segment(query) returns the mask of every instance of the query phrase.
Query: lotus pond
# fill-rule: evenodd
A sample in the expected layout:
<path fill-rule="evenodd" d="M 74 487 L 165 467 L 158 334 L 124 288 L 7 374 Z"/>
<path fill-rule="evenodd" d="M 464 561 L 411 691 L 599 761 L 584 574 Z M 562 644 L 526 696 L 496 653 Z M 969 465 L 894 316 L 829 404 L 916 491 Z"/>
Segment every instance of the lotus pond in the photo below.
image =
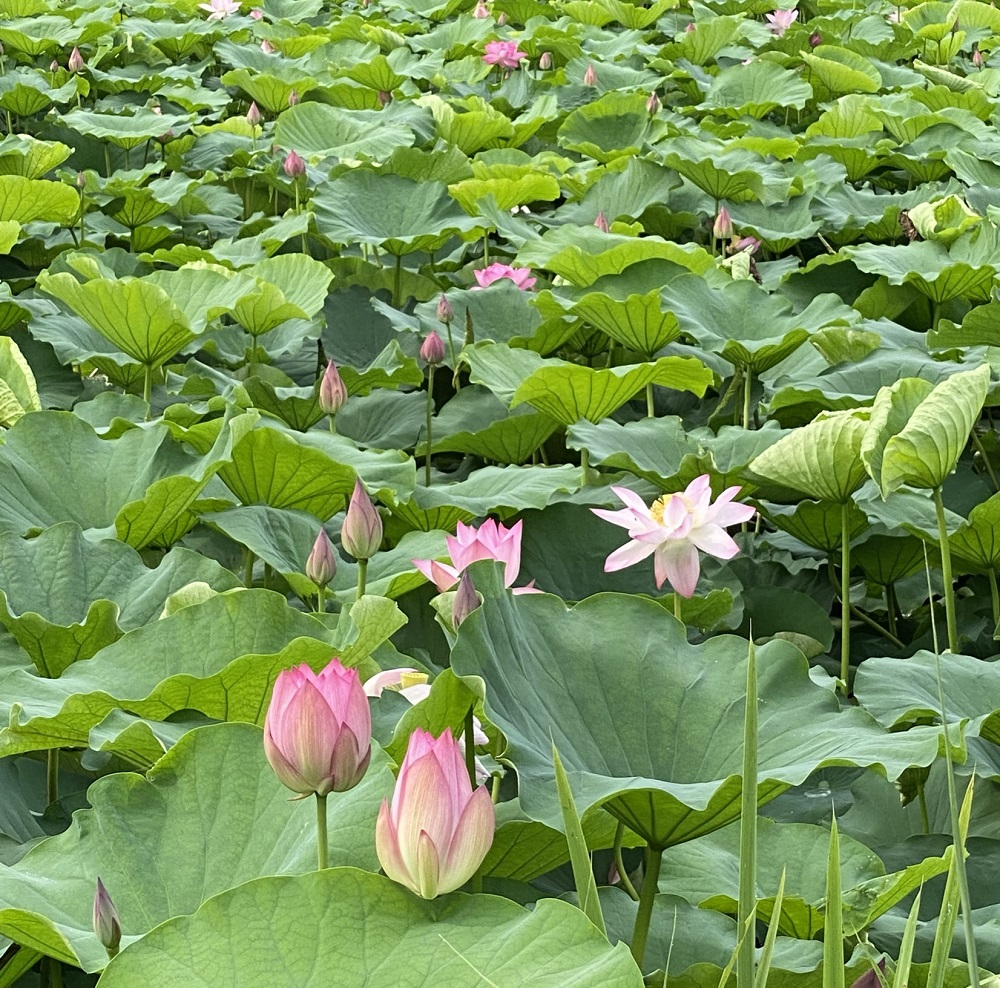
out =
<path fill-rule="evenodd" d="M 0 988 L 299 988 L 334 984 L 378 988 L 821 988 L 988 985 L 1000 971 L 1000 435 L 995 426 L 1000 366 L 1000 9 L 979 0 L 895 4 L 874 0 L 343 0 L 0 0 Z"/>

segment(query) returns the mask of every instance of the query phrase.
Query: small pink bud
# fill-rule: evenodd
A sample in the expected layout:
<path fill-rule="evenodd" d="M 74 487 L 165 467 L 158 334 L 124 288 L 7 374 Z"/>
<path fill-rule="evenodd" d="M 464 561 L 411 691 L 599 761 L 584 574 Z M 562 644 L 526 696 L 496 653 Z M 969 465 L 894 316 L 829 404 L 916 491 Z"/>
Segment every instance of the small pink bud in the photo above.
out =
<path fill-rule="evenodd" d="M 436 314 L 439 321 L 447 325 L 454 319 L 454 311 L 445 294 L 441 293 L 437 306 Z"/>
<path fill-rule="evenodd" d="M 369 704 L 356 669 L 346 669 L 336 657 L 318 675 L 306 664 L 279 672 L 265 718 L 263 743 L 267 760 L 281 783 L 294 792 L 322 796 L 351 789 L 359 783 L 367 770 L 371 754 L 371 718 Z"/>
<path fill-rule="evenodd" d="M 370 559 L 379 551 L 383 537 L 383 524 L 380 514 L 358 478 L 355 486 L 341 531 L 341 540 L 344 549 L 356 559 Z"/>
<path fill-rule="evenodd" d="M 81 53 L 78 47 L 74 47 L 68 59 L 67 66 L 70 72 L 77 73 L 81 71 L 85 68 L 85 62 Z"/>
<path fill-rule="evenodd" d="M 315 584 L 320 587 L 325 587 L 333 578 L 336 572 L 336 557 L 333 545 L 324 528 L 320 529 L 305 565 L 305 575 Z"/>
<path fill-rule="evenodd" d="M 648 99 L 646 103 L 646 109 L 650 116 L 655 116 L 659 111 L 661 107 L 661 103 L 656 93 L 654 91 Z"/>
<path fill-rule="evenodd" d="M 598 79 L 596 72 L 592 64 L 589 64 L 583 78 L 583 84 L 592 87 L 597 85 Z"/>
<path fill-rule="evenodd" d="M 344 405 L 348 398 L 347 389 L 336 367 L 335 363 L 331 358 L 321 380 L 318 399 L 318 406 L 324 414 L 335 415 Z"/>
<path fill-rule="evenodd" d="M 393 99 L 392 93 L 381 89 L 378 93 L 378 101 L 381 107 L 384 107 L 391 103 Z"/>
<path fill-rule="evenodd" d="M 454 628 L 458 629 L 467 617 L 480 606 L 480 601 L 469 572 L 465 569 L 460 576 L 458 588 L 453 603 L 452 621 Z"/>
<path fill-rule="evenodd" d="M 692 33 L 695 29 L 695 22 L 691 22 L 687 24 L 685 29 L 685 33 Z"/>
<path fill-rule="evenodd" d="M 552 57 L 550 52 L 545 51 L 540 54 L 538 65 L 539 69 L 545 71 L 551 69 L 552 65 Z"/>
<path fill-rule="evenodd" d="M 486 19 L 491 17 L 490 11 L 487 5 L 482 0 L 478 0 L 477 4 L 472 13 L 472 16 L 477 19 Z"/>
<path fill-rule="evenodd" d="M 294 179 L 306 174 L 306 166 L 305 162 L 294 150 L 290 150 L 285 158 L 283 166 L 285 172 L 288 177 Z"/>
<path fill-rule="evenodd" d="M 420 350 L 420 355 L 423 360 L 429 364 L 434 365 L 439 363 L 444 359 L 445 353 L 445 348 L 443 340 L 435 330 L 431 330 L 425 339 Z"/>
<path fill-rule="evenodd" d="M 76 177 L 76 185 L 78 189 L 83 190 L 86 185 L 86 177 L 84 171 L 78 171 Z"/>
<path fill-rule="evenodd" d="M 113 958 L 118 953 L 122 932 L 120 919 L 111 897 L 98 876 L 97 887 L 93 908 L 93 928 L 98 939 L 105 948 L 109 956 Z"/>
<path fill-rule="evenodd" d="M 300 101 L 300 96 L 296 89 L 293 88 L 289 93 L 287 102 L 289 106 L 293 106 L 297 105 Z"/>
<path fill-rule="evenodd" d="M 977 69 L 982 68 L 983 64 L 983 56 L 981 50 L 975 49 L 972 54 L 972 60 L 973 64 Z"/>
<path fill-rule="evenodd" d="M 505 26 L 507 22 L 506 14 L 505 12 L 501 12 L 497 19 L 497 24 L 500 26 Z"/>
<path fill-rule="evenodd" d="M 158 104 L 154 104 L 151 108 L 152 112 L 157 115 L 162 115 L 162 108 Z"/>
<path fill-rule="evenodd" d="M 262 118 L 262 116 L 255 102 L 252 101 L 246 115 L 246 122 L 252 127 L 256 127 L 260 125 Z"/>
<path fill-rule="evenodd" d="M 53 59 L 50 64 L 49 71 L 52 73 L 58 72 L 60 67 L 57 60 Z"/>
<path fill-rule="evenodd" d="M 261 40 L 260 47 L 264 54 L 272 54 L 276 51 L 267 39 Z"/>
<path fill-rule="evenodd" d="M 361 0 L 361 4 L 362 8 L 367 9 L 370 7 L 372 0 Z"/>
<path fill-rule="evenodd" d="M 813 32 L 809 38 L 809 43 L 810 47 L 815 48 L 822 44 L 822 35 L 818 32 Z"/>
<path fill-rule="evenodd" d="M 255 8 L 250 11 L 249 16 L 253 19 L 258 21 L 263 18 L 263 12 L 260 8 Z"/>
<path fill-rule="evenodd" d="M 609 224 L 603 211 L 599 211 L 594 224 L 595 227 L 605 233 L 609 233 Z"/>
<path fill-rule="evenodd" d="M 173 130 L 169 129 L 164 133 L 158 136 L 157 140 L 162 144 L 165 144 L 174 138 L 175 134 Z"/>
<path fill-rule="evenodd" d="M 851 988 L 880 988 L 884 980 L 879 977 L 879 973 L 884 974 L 886 963 L 885 956 L 877 963 L 878 972 L 873 967 L 863 973 L 851 986 Z"/>
<path fill-rule="evenodd" d="M 720 208 L 714 222 L 712 231 L 714 239 L 728 239 L 733 236 L 734 229 L 732 219 L 727 209 L 723 204 Z"/>

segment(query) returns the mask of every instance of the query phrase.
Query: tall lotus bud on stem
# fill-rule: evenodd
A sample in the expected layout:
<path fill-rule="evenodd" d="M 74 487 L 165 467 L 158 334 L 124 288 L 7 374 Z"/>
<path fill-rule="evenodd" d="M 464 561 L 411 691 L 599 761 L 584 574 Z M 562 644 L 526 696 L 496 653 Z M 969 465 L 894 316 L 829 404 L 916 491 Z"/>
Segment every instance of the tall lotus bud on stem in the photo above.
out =
<path fill-rule="evenodd" d="M 300 101 L 300 96 L 296 89 L 293 88 L 289 93 L 287 102 L 290 107 L 297 105 Z"/>
<path fill-rule="evenodd" d="M 260 44 L 261 51 L 265 54 L 269 55 L 274 53 L 275 49 L 267 39 L 263 39 Z"/>
<path fill-rule="evenodd" d="M 734 230 L 733 223 L 730 214 L 725 206 L 721 206 L 714 221 L 712 233 L 715 240 L 727 240 L 733 236 Z"/>
<path fill-rule="evenodd" d="M 436 315 L 439 321 L 447 325 L 454 319 L 454 311 L 445 294 L 442 293 L 437 304 Z"/>
<path fill-rule="evenodd" d="M 505 12 L 501 12 L 497 19 L 497 24 L 500 26 L 505 26 L 507 22 L 506 14 Z"/>
<path fill-rule="evenodd" d="M 822 35 L 818 32 L 813 32 L 810 36 L 808 40 L 811 48 L 815 48 L 822 44 Z"/>
<path fill-rule="evenodd" d="M 318 398 L 318 405 L 321 411 L 329 417 L 329 427 L 331 432 L 335 432 L 335 415 L 341 410 L 348 400 L 347 388 L 338 371 L 334 361 L 330 359 L 321 379 Z"/>
<path fill-rule="evenodd" d="M 602 209 L 598 214 L 594 224 L 596 228 L 605 233 L 610 232 L 609 224 L 605 214 Z"/>
<path fill-rule="evenodd" d="M 334 577 L 336 570 L 336 554 L 332 543 L 324 528 L 320 529 L 305 566 L 305 574 L 318 588 L 317 613 L 322 613 L 324 609 L 324 599 L 326 586 Z"/>
<path fill-rule="evenodd" d="M 443 340 L 435 330 L 431 330 L 425 339 L 420 350 L 420 355 L 423 360 L 431 365 L 438 364 L 444 359 L 445 353 L 445 349 Z"/>
<path fill-rule="evenodd" d="M 93 908 L 93 926 L 95 934 L 108 953 L 109 958 L 114 958 L 118 953 L 122 932 L 120 919 L 111 897 L 98 876 L 97 887 Z"/>
<path fill-rule="evenodd" d="M 651 116 L 655 116 L 661 108 L 661 103 L 657 94 L 652 92 L 646 103 L 646 107 L 647 113 Z"/>
<path fill-rule="evenodd" d="M 551 52 L 545 51 L 540 54 L 538 65 L 540 70 L 545 71 L 549 70 L 553 66 Z"/>
<path fill-rule="evenodd" d="M 346 669 L 335 657 L 318 676 L 307 664 L 282 671 L 277 678 L 264 723 L 264 750 L 269 763 L 281 783 L 294 792 L 317 797 L 317 831 L 319 868 L 324 869 L 328 864 L 326 798 L 330 792 L 344 792 L 356 786 L 365 775 L 371 756 L 371 717 L 367 698 L 356 669 Z"/>
<path fill-rule="evenodd" d="M 460 576 L 458 589 L 453 602 L 452 622 L 456 631 L 472 611 L 480 607 L 480 600 L 468 570 L 464 570 Z"/>
<path fill-rule="evenodd" d="M 246 121 L 252 128 L 256 128 L 261 124 L 262 116 L 256 102 L 251 102 L 251 103 L 246 115 Z"/>
<path fill-rule="evenodd" d="M 491 15 L 488 7 L 483 0 L 478 0 L 477 4 L 472 13 L 472 16 L 477 19 L 485 19 L 490 18 Z"/>
<path fill-rule="evenodd" d="M 68 70 L 73 73 L 80 73 L 85 67 L 85 62 L 78 47 L 74 47 L 69 57 L 67 64 Z"/>
<path fill-rule="evenodd" d="M 54 73 L 58 72 L 60 67 L 58 62 L 55 58 L 50 63 L 49 69 L 50 73 Z"/>
<path fill-rule="evenodd" d="M 592 87 L 596 86 L 598 82 L 597 74 L 592 64 L 589 64 L 583 78 L 583 85 Z"/>
<path fill-rule="evenodd" d="M 355 486 L 341 531 L 341 537 L 343 548 L 358 561 L 358 599 L 365 593 L 368 560 L 378 552 L 383 538 L 383 525 L 381 517 L 376 507 L 365 490 L 360 478 L 356 478 Z"/>
<path fill-rule="evenodd" d="M 379 860 L 387 876 L 427 899 L 456 890 L 476 874 L 492 843 L 495 827 L 495 811 L 488 791 L 484 786 L 473 790 L 460 746 L 447 729 L 438 739 L 418 728 L 410 737 L 391 802 L 383 801 L 376 824 L 376 849 Z"/>
<path fill-rule="evenodd" d="M 973 51 L 972 56 L 972 60 L 973 64 L 977 69 L 982 68 L 983 64 L 983 56 L 981 51 L 978 48 Z"/>
<path fill-rule="evenodd" d="M 393 96 L 390 91 L 380 90 L 377 97 L 379 104 L 383 108 L 393 101 Z"/>
<path fill-rule="evenodd" d="M 294 150 L 290 150 L 284 160 L 283 167 L 286 175 L 293 180 L 305 175 L 306 171 L 306 163 Z"/>

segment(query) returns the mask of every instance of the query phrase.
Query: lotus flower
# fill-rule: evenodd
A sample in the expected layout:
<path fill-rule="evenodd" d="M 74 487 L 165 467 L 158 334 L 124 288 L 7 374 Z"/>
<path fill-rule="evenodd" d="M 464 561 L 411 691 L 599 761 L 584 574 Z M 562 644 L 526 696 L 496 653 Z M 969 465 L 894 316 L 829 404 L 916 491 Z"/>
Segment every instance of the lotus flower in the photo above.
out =
<path fill-rule="evenodd" d="M 478 289 L 483 289 L 495 282 L 504 279 L 511 280 L 520 290 L 531 290 L 534 286 L 537 280 L 531 276 L 531 268 L 516 268 L 496 262 L 483 269 L 473 271 L 478 284 Z"/>
<path fill-rule="evenodd" d="M 766 18 L 769 23 L 771 31 L 775 36 L 780 37 L 784 34 L 797 18 L 799 12 L 795 9 L 779 9 L 766 15 Z"/>
<path fill-rule="evenodd" d="M 324 587 L 332 580 L 336 570 L 336 556 L 333 545 L 325 530 L 321 527 L 305 565 L 305 573 L 308 578 L 319 587 Z"/>
<path fill-rule="evenodd" d="M 442 593 L 454 587 L 463 571 L 473 562 L 484 559 L 498 560 L 505 563 L 505 586 L 510 587 L 517 578 L 520 566 L 522 521 L 518 522 L 509 529 L 489 519 L 478 528 L 458 522 L 456 536 L 447 536 L 446 541 L 450 555 L 451 565 L 432 560 L 414 559 L 413 563 Z M 533 588 L 519 588 L 520 592 L 531 592 Z"/>
<path fill-rule="evenodd" d="M 591 87 L 597 86 L 598 82 L 598 78 L 595 70 L 593 64 L 589 64 L 583 76 L 583 85 Z"/>
<path fill-rule="evenodd" d="M 495 826 L 495 812 L 488 789 L 480 787 L 473 791 L 460 747 L 447 729 L 438 739 L 418 728 L 411 736 L 390 804 L 383 800 L 376 824 L 376 848 L 379 860 L 387 876 L 427 899 L 453 891 L 468 881 L 480 866 L 492 843 Z"/>
<path fill-rule="evenodd" d="M 251 102 L 246 115 L 246 122 L 252 127 L 256 127 L 260 125 L 262 118 L 260 111 L 255 102 Z"/>
<path fill-rule="evenodd" d="M 467 617 L 475 610 L 480 607 L 480 601 L 470 574 L 466 569 L 461 575 L 453 606 L 452 621 L 454 628 L 458 629 Z"/>
<path fill-rule="evenodd" d="M 694 479 L 683 492 L 664 495 L 648 507 L 638 495 L 626 488 L 612 486 L 612 490 L 627 507 L 619 510 L 590 509 L 599 517 L 627 529 L 631 541 L 609 555 L 604 566 L 605 572 L 614 572 L 635 564 L 653 554 L 657 589 L 667 580 L 677 593 L 684 597 L 692 597 L 700 572 L 699 549 L 721 559 L 733 558 L 739 550 L 734 540 L 726 533 L 725 528 L 749 520 L 756 511 L 751 505 L 731 503 L 741 487 L 726 488 L 712 504 L 710 476 L 706 474 Z"/>
<path fill-rule="evenodd" d="M 486 4 L 482 0 L 478 0 L 477 4 L 472 13 L 472 16 L 477 19 L 486 19 L 491 17 L 490 11 Z"/>
<path fill-rule="evenodd" d="M 551 69 L 552 65 L 552 58 L 551 53 L 547 51 L 543 51 L 539 57 L 538 64 L 538 69 L 545 71 Z"/>
<path fill-rule="evenodd" d="M 203 3 L 198 5 L 199 9 L 209 12 L 208 20 L 219 20 L 223 19 L 231 14 L 238 13 L 240 9 L 240 3 L 236 0 L 210 0 L 210 3 Z"/>
<path fill-rule="evenodd" d="M 294 792 L 322 797 L 329 793 L 349 790 L 361 782 L 370 761 L 371 723 L 368 701 L 355 669 L 346 669 L 335 657 L 318 676 L 307 664 L 282 671 L 276 680 L 264 727 L 264 749 L 268 761 L 280 781 Z"/>
<path fill-rule="evenodd" d="M 253 19 L 258 21 L 262 19 L 264 15 L 262 10 L 259 8 L 255 8 L 250 11 L 249 16 Z"/>
<path fill-rule="evenodd" d="M 273 54 L 275 51 L 275 49 L 267 39 L 263 39 L 260 44 L 261 51 L 265 54 Z"/>
<path fill-rule="evenodd" d="M 335 362 L 331 359 L 328 363 L 321 380 L 318 399 L 318 405 L 323 414 L 334 415 L 344 406 L 348 397 L 346 387 L 336 367 Z"/>
<path fill-rule="evenodd" d="M 84 69 L 86 64 L 78 47 L 74 47 L 68 59 L 67 67 L 70 72 L 79 73 Z"/>
<path fill-rule="evenodd" d="M 435 330 L 431 330 L 425 339 L 420 350 L 420 356 L 427 364 L 438 364 L 444 359 L 445 353 L 445 348 L 443 340 Z"/>
<path fill-rule="evenodd" d="M 520 60 L 528 57 L 526 53 L 519 50 L 516 41 L 491 41 L 486 44 L 483 59 L 487 64 L 496 65 L 506 69 L 514 69 L 518 67 Z"/>
<path fill-rule="evenodd" d="M 98 876 L 96 893 L 93 906 L 93 926 L 95 934 L 108 953 L 110 957 L 114 957 L 118 952 L 122 934 L 120 918 L 112 900 L 100 878 Z"/>
<path fill-rule="evenodd" d="M 355 486 L 341 531 L 341 538 L 344 549 L 356 559 L 367 560 L 374 556 L 381 546 L 383 535 L 383 523 L 378 511 L 358 477 Z"/>
<path fill-rule="evenodd" d="M 447 325 L 453 320 L 455 314 L 452 306 L 444 293 L 442 293 L 437 304 L 436 313 L 437 319 L 441 322 Z"/>
<path fill-rule="evenodd" d="M 306 162 L 294 150 L 290 150 L 285 159 L 283 165 L 284 172 L 289 178 L 294 179 L 306 174 Z"/>
<path fill-rule="evenodd" d="M 661 108 L 661 101 L 654 91 L 647 100 L 646 105 L 646 109 L 650 116 L 655 116 Z"/>
<path fill-rule="evenodd" d="M 715 219 L 713 226 L 713 237 L 717 239 L 730 239 L 733 235 L 734 229 L 731 215 L 725 206 L 721 206 Z"/>
<path fill-rule="evenodd" d="M 611 232 L 605 213 L 603 211 L 599 211 L 596 218 L 594 225 L 596 228 L 605 233 Z"/>

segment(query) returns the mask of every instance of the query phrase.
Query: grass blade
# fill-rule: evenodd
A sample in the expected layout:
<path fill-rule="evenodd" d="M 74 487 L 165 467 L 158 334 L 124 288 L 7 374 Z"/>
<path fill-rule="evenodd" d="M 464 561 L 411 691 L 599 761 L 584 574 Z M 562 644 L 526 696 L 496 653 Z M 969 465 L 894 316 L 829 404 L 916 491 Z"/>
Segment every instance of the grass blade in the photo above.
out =
<path fill-rule="evenodd" d="M 908 988 L 913 950 L 917 928 L 922 889 L 919 889 L 915 898 L 906 923 L 900 945 L 893 983 L 893 988 Z"/>
<path fill-rule="evenodd" d="M 771 916 L 771 918 L 754 981 L 755 988 L 765 988 L 768 978 L 778 931 L 783 899 L 786 875 L 785 869 L 783 868 Z"/>
<path fill-rule="evenodd" d="M 756 949 L 755 939 L 756 903 L 758 735 L 758 699 L 756 657 L 754 645 L 751 639 L 748 649 L 743 753 L 738 910 L 738 929 L 751 931 L 742 938 L 737 957 L 737 984 L 747 986 L 755 982 Z"/>
<path fill-rule="evenodd" d="M 835 814 L 832 819 L 827 870 L 823 965 L 823 988 L 845 988 L 845 974 L 843 940 L 843 925 L 839 838 Z"/>

